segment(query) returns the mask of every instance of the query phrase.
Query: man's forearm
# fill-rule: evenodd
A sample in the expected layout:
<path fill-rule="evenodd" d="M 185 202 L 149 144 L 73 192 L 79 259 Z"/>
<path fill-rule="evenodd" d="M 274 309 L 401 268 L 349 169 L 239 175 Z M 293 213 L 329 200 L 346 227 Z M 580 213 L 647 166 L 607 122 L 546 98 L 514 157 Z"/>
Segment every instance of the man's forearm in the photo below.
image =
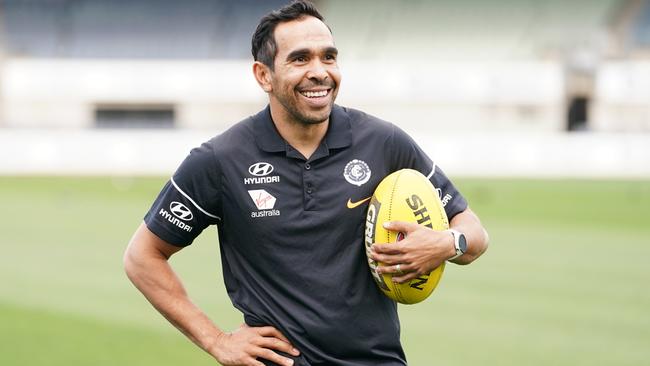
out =
<path fill-rule="evenodd" d="M 468 241 L 467 252 L 461 256 L 453 260 L 454 263 L 462 265 L 469 264 L 479 257 L 487 250 L 489 239 L 488 233 L 481 224 L 480 220 L 476 214 L 468 208 L 464 211 L 454 216 L 450 223 L 450 227 L 463 233 Z"/>
<path fill-rule="evenodd" d="M 197 345 L 215 357 L 215 346 L 223 332 L 190 300 L 184 287 L 169 264 L 164 254 L 142 253 L 142 249 L 134 247 L 132 242 L 124 257 L 124 264 L 127 275 L 132 282 L 155 308 L 171 323 Z"/>

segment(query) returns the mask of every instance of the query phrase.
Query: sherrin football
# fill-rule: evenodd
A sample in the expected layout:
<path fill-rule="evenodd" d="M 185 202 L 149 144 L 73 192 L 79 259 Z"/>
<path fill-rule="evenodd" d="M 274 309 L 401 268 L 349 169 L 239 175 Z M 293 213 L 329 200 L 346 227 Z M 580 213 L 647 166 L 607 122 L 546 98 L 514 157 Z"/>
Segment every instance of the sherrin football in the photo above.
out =
<path fill-rule="evenodd" d="M 372 244 L 390 245 L 404 237 L 402 233 L 387 230 L 383 228 L 383 223 L 389 221 L 401 221 L 417 223 L 438 231 L 446 230 L 449 226 L 448 219 L 436 190 L 427 178 L 419 172 L 411 169 L 403 169 L 390 174 L 382 180 L 376 189 L 371 199 L 367 213 L 366 222 L 365 238 L 366 252 L 371 273 L 375 281 L 383 293 L 397 302 L 405 304 L 413 304 L 423 301 L 431 294 L 438 284 L 444 271 L 444 263 L 430 273 L 416 278 L 404 284 L 393 283 L 391 274 L 377 274 L 377 267 L 384 265 L 371 259 L 369 253 Z"/>

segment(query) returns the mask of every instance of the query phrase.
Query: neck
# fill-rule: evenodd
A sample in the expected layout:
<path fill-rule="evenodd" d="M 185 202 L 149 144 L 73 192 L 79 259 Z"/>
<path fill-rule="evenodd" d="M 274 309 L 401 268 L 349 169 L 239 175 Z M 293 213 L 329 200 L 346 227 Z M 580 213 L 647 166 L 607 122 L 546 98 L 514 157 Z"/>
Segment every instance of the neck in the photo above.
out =
<path fill-rule="evenodd" d="M 289 116 L 283 108 L 275 108 L 271 104 L 271 117 L 279 133 L 290 145 L 301 153 L 307 160 L 316 151 L 327 131 L 329 123 L 329 119 L 319 123 L 313 124 L 309 124 L 298 121 Z"/>

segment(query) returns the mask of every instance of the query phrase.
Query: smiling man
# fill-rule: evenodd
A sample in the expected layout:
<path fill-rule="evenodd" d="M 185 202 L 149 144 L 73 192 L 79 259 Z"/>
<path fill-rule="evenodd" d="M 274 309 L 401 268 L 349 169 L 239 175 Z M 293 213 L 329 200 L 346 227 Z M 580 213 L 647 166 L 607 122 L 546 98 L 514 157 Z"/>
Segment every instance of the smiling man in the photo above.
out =
<path fill-rule="evenodd" d="M 445 199 L 445 208 L 453 231 L 437 232 L 416 224 L 390 223 L 388 229 L 405 232 L 407 238 L 391 246 L 373 246 L 371 257 L 386 264 L 380 271 L 393 274 L 396 281 L 405 282 L 437 267 L 446 260 L 468 265 L 487 249 L 487 234 L 461 194 L 409 136 L 394 125 L 353 109 L 334 104 L 342 78 L 337 65 L 337 50 L 331 32 L 311 3 L 298 0 L 262 18 L 252 38 L 253 75 L 269 97 L 268 107 L 193 150 L 169 180 L 134 235 L 123 257 L 127 275 L 159 312 L 200 347 L 223 365 L 406 365 L 406 359 L 399 339 L 400 329 L 396 303 L 380 293 L 367 266 L 363 235 L 368 199 L 384 176 L 403 168 L 415 169 L 427 176 Z M 244 325 L 232 332 L 224 332 L 192 303 L 167 259 L 191 242 L 208 226 L 217 224 L 225 285 L 233 305 L 243 313 Z"/>

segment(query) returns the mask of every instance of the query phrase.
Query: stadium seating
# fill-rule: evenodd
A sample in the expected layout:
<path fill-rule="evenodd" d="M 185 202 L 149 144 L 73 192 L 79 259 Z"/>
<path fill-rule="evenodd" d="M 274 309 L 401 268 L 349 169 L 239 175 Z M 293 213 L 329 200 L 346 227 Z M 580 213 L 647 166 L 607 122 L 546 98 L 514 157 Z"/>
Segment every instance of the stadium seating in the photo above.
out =
<path fill-rule="evenodd" d="M 579 43 L 594 44 L 617 2 L 613 0 L 593 2 L 524 2 L 511 0 L 479 1 L 410 1 L 406 2 L 329 0 L 318 2 L 335 34 L 346 84 L 339 102 L 370 110 L 381 117 L 406 125 L 481 130 L 564 131 L 567 127 L 563 49 Z M 252 85 L 248 67 L 250 36 L 260 15 L 285 1 L 157 1 L 155 8 L 144 2 L 87 0 L 77 1 L 54 0 L 49 2 L 14 1 L 6 2 L 4 24 L 8 60 L 2 70 L 5 109 L 2 118 L 7 126 L 69 126 L 86 127 L 97 125 L 97 110 L 107 104 L 129 110 L 153 104 L 169 106 L 176 127 L 224 127 L 242 113 L 251 113 L 263 103 L 263 97 Z M 34 102 L 42 108 L 29 108 Z M 601 119 L 608 113 L 598 112 Z"/>
<path fill-rule="evenodd" d="M 268 10 L 284 4 L 282 0 L 240 0 L 235 2 L 224 0 L 185 0 L 181 2 L 172 0 L 158 0 L 154 2 L 117 0 L 109 1 L 94 0 L 76 1 L 63 0 L 33 1 L 8 1 L 3 4 L 5 36 L 9 53 L 17 56 L 34 58 L 111 59 L 117 58 L 174 59 L 237 59 L 248 58 L 249 52 L 250 36 L 258 19 Z"/>
<path fill-rule="evenodd" d="M 453 140 L 442 139 L 441 132 L 456 135 L 461 131 L 475 147 L 469 155 L 499 146 L 490 157 L 491 162 L 504 157 L 501 174 L 570 174 L 605 174 L 600 170 L 590 170 L 581 159 L 594 146 L 609 146 L 608 151 L 619 151 L 606 170 L 636 176 L 649 174 L 636 163 L 647 160 L 646 141 L 621 137 L 585 139 L 564 136 L 567 129 L 601 132 L 650 132 L 650 63 L 647 56 L 650 22 L 650 1 L 626 2 L 618 0 L 572 1 L 463 0 L 356 1 L 316 0 L 333 31 L 340 53 L 339 63 L 344 77 L 338 102 L 390 120 L 437 149 L 431 154 L 443 158 L 464 173 L 491 174 L 495 172 L 476 161 L 458 160 Z M 125 136 L 105 129 L 128 127 L 174 128 L 190 137 L 180 139 L 193 142 L 208 129 L 213 134 L 263 107 L 267 99 L 251 75 L 250 37 L 260 16 L 285 0 L 200 0 L 147 2 L 86 0 L 13 0 L 2 2 L 0 58 L 0 143 L 15 143 L 29 135 L 7 129 L 89 130 L 85 137 L 99 143 L 110 143 L 110 136 L 117 138 L 110 149 L 133 152 L 108 162 L 116 167 L 137 155 L 133 146 L 124 147 Z M 44 143 L 50 157 L 62 156 L 59 167 L 76 158 L 73 152 Z M 547 145 L 561 152 L 572 149 L 572 155 L 547 156 Z M 135 171 L 151 164 L 121 166 L 117 171 Z M 58 131 L 49 140 L 61 139 L 69 133 Z M 166 131 L 158 131 L 161 141 L 172 136 Z M 34 157 L 35 167 L 42 167 L 40 158 Z M 72 171 L 87 170 L 80 165 Z M 566 170 L 556 169 L 563 162 Z"/>

